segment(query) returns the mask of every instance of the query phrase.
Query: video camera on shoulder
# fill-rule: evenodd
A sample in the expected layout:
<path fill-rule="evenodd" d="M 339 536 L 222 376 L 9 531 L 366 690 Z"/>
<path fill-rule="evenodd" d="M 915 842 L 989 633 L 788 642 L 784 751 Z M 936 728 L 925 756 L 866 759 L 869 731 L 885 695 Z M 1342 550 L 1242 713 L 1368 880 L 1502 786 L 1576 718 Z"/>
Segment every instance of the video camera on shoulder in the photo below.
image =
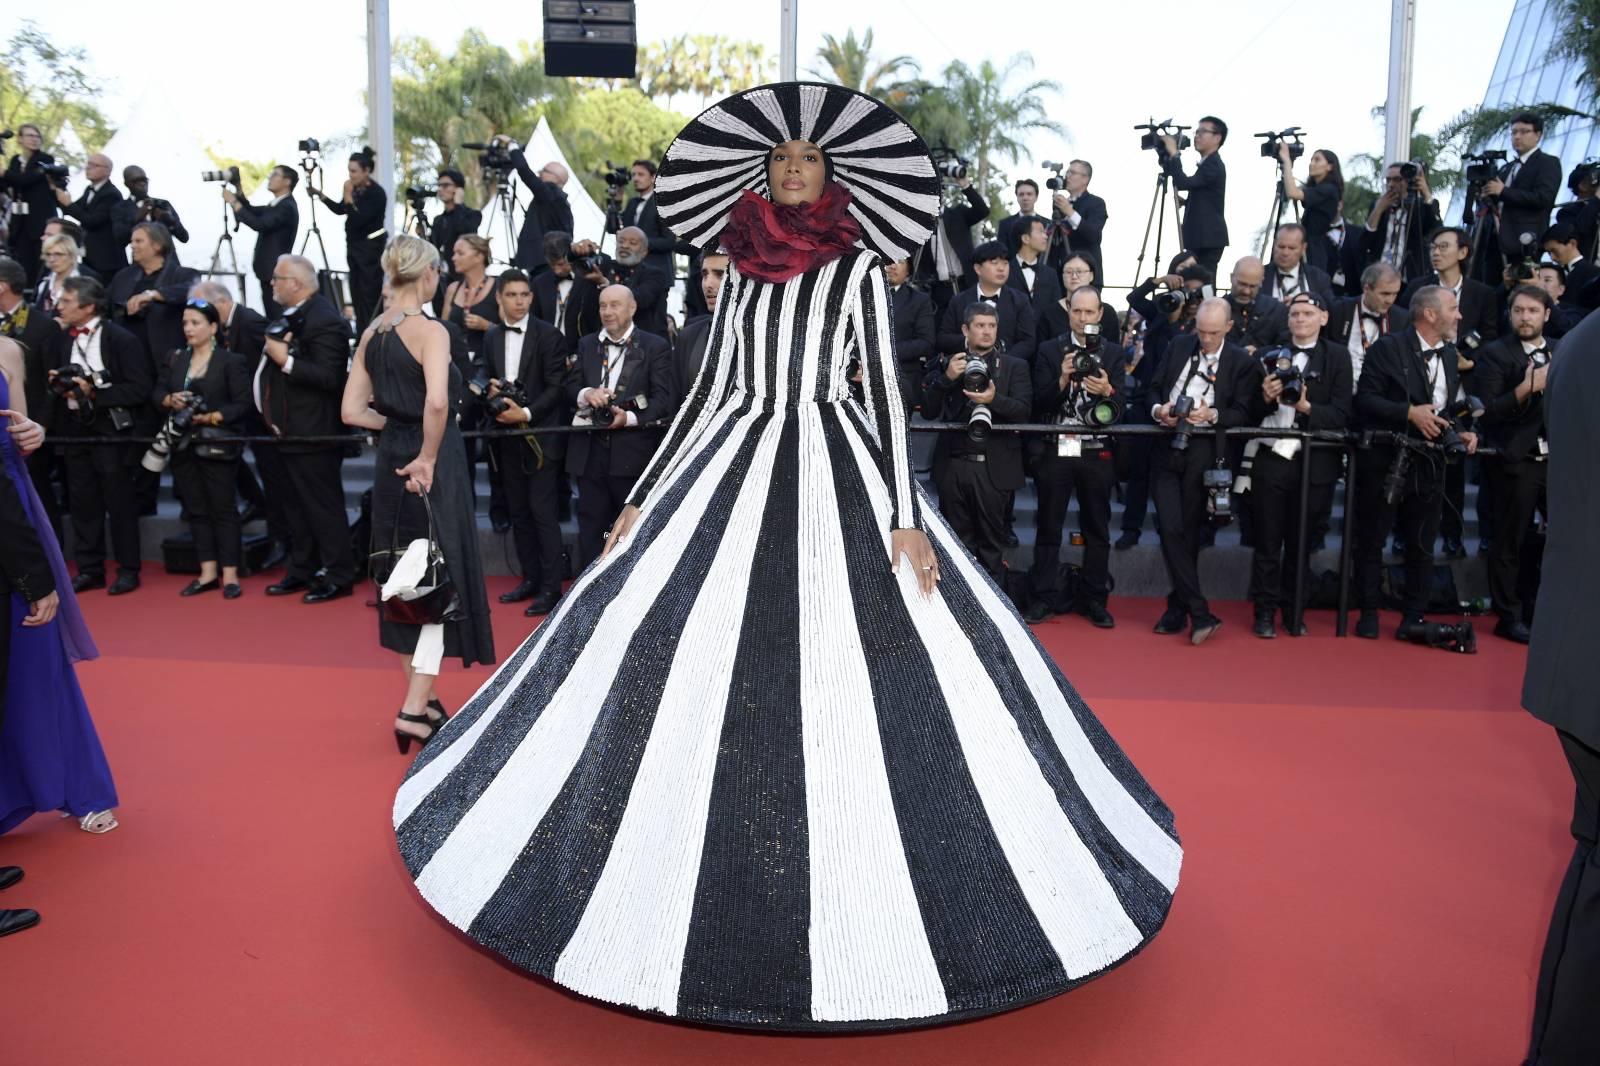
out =
<path fill-rule="evenodd" d="M 1266 352 L 1261 356 L 1267 378 L 1278 380 L 1283 385 L 1278 402 L 1292 406 L 1297 405 L 1303 397 L 1304 390 L 1308 383 L 1322 379 L 1319 372 L 1302 369 L 1295 364 L 1292 349 L 1280 347 Z"/>
<path fill-rule="evenodd" d="M 1265 139 L 1260 147 L 1260 153 L 1263 158 L 1276 159 L 1279 155 L 1280 144 L 1288 144 L 1291 163 L 1303 156 L 1305 148 L 1303 138 L 1305 130 L 1295 125 L 1280 131 L 1270 131 L 1255 133 L 1255 137 Z"/>

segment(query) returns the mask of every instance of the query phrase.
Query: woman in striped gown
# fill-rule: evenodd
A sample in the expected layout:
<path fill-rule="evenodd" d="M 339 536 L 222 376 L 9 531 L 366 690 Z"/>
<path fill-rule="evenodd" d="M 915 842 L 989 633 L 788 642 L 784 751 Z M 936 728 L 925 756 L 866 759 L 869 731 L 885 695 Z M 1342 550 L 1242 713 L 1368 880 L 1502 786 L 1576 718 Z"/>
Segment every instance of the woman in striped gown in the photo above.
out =
<path fill-rule="evenodd" d="M 920 137 L 883 105 L 840 87 L 790 83 L 749 90 L 706 111 L 670 147 L 656 187 L 662 220 L 683 238 L 732 257 L 696 384 L 597 560 L 548 619 L 420 755 L 395 799 L 398 846 L 420 892 L 447 920 L 515 964 L 592 998 L 702 1023 L 794 1030 L 902 1027 L 994 1013 L 1068 990 L 1139 951 L 1166 919 L 1182 858 L 1171 815 L 922 495 L 909 464 L 883 262 L 913 251 L 929 234 L 940 185 Z"/>

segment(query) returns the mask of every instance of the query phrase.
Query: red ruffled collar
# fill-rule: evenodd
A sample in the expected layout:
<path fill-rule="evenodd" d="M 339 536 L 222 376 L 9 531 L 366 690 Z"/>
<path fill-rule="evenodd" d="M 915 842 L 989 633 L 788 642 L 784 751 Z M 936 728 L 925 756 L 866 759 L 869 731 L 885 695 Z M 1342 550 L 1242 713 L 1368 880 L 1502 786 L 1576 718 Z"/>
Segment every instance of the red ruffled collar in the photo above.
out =
<path fill-rule="evenodd" d="M 848 211 L 852 198 L 848 190 L 836 182 L 829 181 L 818 201 L 799 205 L 778 205 L 748 189 L 744 191 L 730 212 L 728 223 L 721 236 L 721 244 L 741 273 L 767 282 L 780 283 L 839 258 L 861 238 L 861 226 Z"/>

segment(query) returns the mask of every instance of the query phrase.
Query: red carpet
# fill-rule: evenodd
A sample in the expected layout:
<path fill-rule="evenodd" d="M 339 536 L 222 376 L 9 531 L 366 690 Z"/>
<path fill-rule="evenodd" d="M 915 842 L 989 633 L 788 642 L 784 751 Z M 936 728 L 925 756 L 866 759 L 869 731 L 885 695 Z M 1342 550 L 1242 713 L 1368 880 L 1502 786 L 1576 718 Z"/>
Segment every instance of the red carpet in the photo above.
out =
<path fill-rule="evenodd" d="M 1244 604 L 1224 604 L 1224 629 L 1203 648 L 1149 633 L 1161 604 L 1115 599 L 1119 628 L 1106 634 L 1075 618 L 1040 626 L 1044 641 L 1176 813 L 1188 856 L 1171 919 L 1149 949 L 1114 973 L 1064 997 L 993 1019 L 901 1035 L 792 1038 L 721 1032 L 653 1021 L 586 1003 L 502 965 L 453 932 L 416 897 L 395 852 L 387 819 L 403 766 L 387 731 L 401 691 L 397 661 L 376 647 L 374 618 L 358 597 L 316 607 L 266 598 L 254 579 L 242 601 L 179 600 L 180 579 L 153 574 L 134 596 L 87 595 L 86 610 L 105 657 L 79 669 L 123 796 L 122 829 L 95 838 L 54 817 L 37 817 L 0 842 L 0 861 L 29 871 L 0 901 L 41 910 L 41 927 L 0 941 L 0 1060 L 9 1063 L 726 1063 L 1421 1064 L 1507 1064 L 1521 1059 L 1544 926 L 1567 855 L 1571 784 L 1552 733 L 1517 709 L 1523 650 L 1484 635 L 1476 658 L 1331 636 L 1331 615 L 1313 614 L 1310 639 L 1254 640 Z M 501 656 L 529 629 L 519 608 L 495 607 Z M 447 668 L 440 691 L 454 707 L 488 674 Z"/>

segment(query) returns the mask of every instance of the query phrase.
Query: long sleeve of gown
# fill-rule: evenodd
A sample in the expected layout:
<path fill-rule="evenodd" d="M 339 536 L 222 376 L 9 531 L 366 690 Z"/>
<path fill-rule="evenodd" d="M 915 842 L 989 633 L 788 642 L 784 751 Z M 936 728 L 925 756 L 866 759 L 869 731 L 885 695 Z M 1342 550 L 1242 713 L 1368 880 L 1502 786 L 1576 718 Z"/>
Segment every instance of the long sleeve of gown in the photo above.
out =
<path fill-rule="evenodd" d="M 892 502 L 891 529 L 920 528 L 920 512 L 914 485 L 894 342 L 893 311 L 886 276 L 873 266 L 865 271 L 852 313 L 852 319 L 862 367 L 862 384 L 865 403 L 875 422 L 880 447 L 883 478 Z"/>
<path fill-rule="evenodd" d="M 730 265 L 711 325 L 705 355 L 694 383 L 672 423 L 666 437 L 639 478 L 627 502 L 641 507 L 656 484 L 668 476 L 693 444 L 709 427 L 729 389 L 734 361 L 732 355 L 737 316 L 733 312 L 745 283 L 734 265 Z"/>

